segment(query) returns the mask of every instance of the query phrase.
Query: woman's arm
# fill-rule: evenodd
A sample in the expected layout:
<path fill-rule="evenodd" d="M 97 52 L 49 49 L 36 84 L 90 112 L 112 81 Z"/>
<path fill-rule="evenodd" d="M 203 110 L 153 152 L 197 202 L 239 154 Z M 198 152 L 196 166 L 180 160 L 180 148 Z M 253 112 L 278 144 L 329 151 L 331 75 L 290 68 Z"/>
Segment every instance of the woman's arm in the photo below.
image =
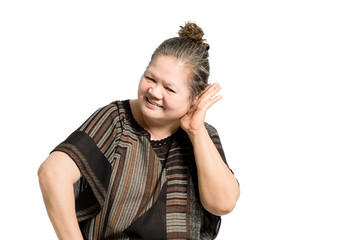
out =
<path fill-rule="evenodd" d="M 180 119 L 181 126 L 188 134 L 193 146 L 198 176 L 200 200 L 205 209 L 215 215 L 223 215 L 232 211 L 240 194 L 240 189 L 238 183 L 230 170 L 224 162 L 209 135 L 204 124 L 206 112 L 211 106 L 222 98 L 221 96 L 214 96 L 220 91 L 221 87 L 217 84 L 213 84 L 208 86 L 200 96 L 194 100 L 193 106 L 187 114 Z"/>
<path fill-rule="evenodd" d="M 224 162 L 204 126 L 203 128 L 189 135 L 192 142 L 193 146 L 197 169 L 200 200 L 205 209 L 215 215 L 224 215 L 230 213 L 234 208 L 239 197 L 240 191 L 238 183 L 234 176 L 228 167 Z"/>
<path fill-rule="evenodd" d="M 67 239 L 72 240 L 79 239 L 83 239 L 76 217 L 73 185 L 81 176 L 79 169 L 70 157 L 66 153 L 55 151 L 49 155 L 49 156 L 40 167 L 38 171 L 39 181 L 45 205 L 50 219 L 59 239 Z"/>

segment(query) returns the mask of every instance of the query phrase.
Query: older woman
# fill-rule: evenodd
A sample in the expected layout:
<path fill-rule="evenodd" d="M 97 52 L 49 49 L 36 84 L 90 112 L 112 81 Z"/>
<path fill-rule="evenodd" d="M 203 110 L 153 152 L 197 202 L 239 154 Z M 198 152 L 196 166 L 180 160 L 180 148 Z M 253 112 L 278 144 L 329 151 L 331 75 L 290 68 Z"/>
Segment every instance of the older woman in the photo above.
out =
<path fill-rule="evenodd" d="M 40 167 L 38 174 L 45 204 L 51 221 L 57 234 L 60 239 L 215 239 L 220 225 L 220 216 L 232 211 L 239 196 L 239 185 L 227 164 L 217 131 L 210 125 L 204 122 L 206 111 L 222 97 L 217 95 L 220 89 L 219 84 L 208 85 L 209 68 L 208 57 L 209 45 L 204 42 L 202 29 L 193 23 L 187 23 L 179 32 L 179 36 L 164 41 L 155 51 L 148 66 L 140 80 L 137 100 L 116 101 L 99 109 L 63 142 L 56 147 Z"/>

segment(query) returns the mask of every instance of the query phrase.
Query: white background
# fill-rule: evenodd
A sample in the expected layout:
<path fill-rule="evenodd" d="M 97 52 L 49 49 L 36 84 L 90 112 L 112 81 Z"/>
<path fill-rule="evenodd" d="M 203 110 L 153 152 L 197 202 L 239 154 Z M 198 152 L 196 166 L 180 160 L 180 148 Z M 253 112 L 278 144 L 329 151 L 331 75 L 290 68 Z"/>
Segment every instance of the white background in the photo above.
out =
<path fill-rule="evenodd" d="M 210 47 L 211 81 L 220 83 L 224 89 L 220 92 L 224 98 L 209 111 L 206 120 L 219 130 L 228 161 L 241 185 L 241 195 L 236 208 L 232 213 L 224 217 L 218 240 L 232 239 L 360 239 L 360 176 L 359 172 L 360 116 L 360 87 L 360 8 L 355 1 L 325 1 L 313 0 L 291 1 L 225 1 L 155 1 L 22 1 L 10 0 L 0 2 L 0 43 L 1 165 L 0 169 L 2 236 L 9 236 L 3 239 L 56 239 L 42 201 L 37 178 L 37 169 L 49 152 L 75 129 L 96 109 L 117 99 L 136 98 L 138 81 L 148 62 L 153 51 L 164 39 L 175 36 L 180 26 L 187 20 L 193 20 L 203 28 Z"/>

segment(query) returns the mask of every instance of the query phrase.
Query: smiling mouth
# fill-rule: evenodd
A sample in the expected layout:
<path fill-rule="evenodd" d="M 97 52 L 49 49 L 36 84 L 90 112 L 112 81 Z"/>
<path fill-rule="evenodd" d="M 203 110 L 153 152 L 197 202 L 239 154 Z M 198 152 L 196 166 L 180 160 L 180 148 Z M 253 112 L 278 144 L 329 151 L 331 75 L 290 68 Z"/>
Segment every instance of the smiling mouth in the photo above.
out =
<path fill-rule="evenodd" d="M 153 102 L 147 97 L 146 98 L 147 102 L 148 102 L 153 105 L 158 107 L 162 107 L 160 108 L 164 107 L 160 105 Z"/>

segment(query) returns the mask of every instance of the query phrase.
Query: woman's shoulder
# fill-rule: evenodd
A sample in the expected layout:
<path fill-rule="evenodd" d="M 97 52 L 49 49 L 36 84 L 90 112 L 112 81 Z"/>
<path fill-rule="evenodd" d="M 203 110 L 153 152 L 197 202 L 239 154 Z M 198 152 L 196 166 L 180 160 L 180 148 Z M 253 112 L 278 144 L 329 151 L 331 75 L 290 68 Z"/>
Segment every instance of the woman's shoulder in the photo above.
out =
<path fill-rule="evenodd" d="M 99 109 L 100 111 L 106 109 L 109 111 L 112 111 L 117 113 L 120 117 L 121 120 L 129 111 L 129 100 L 115 100 L 104 106 Z"/>
<path fill-rule="evenodd" d="M 126 110 L 126 109 L 129 105 L 129 101 L 131 100 L 126 99 L 128 100 L 115 100 L 110 103 L 107 105 L 105 106 L 116 107 L 121 110 Z"/>
<path fill-rule="evenodd" d="M 120 121 L 124 118 L 128 111 L 128 100 L 116 100 L 97 108 L 97 110 L 89 117 L 85 123 L 86 124 L 90 124 L 92 125 L 96 123 L 113 122 L 117 121 L 116 122 Z"/>

